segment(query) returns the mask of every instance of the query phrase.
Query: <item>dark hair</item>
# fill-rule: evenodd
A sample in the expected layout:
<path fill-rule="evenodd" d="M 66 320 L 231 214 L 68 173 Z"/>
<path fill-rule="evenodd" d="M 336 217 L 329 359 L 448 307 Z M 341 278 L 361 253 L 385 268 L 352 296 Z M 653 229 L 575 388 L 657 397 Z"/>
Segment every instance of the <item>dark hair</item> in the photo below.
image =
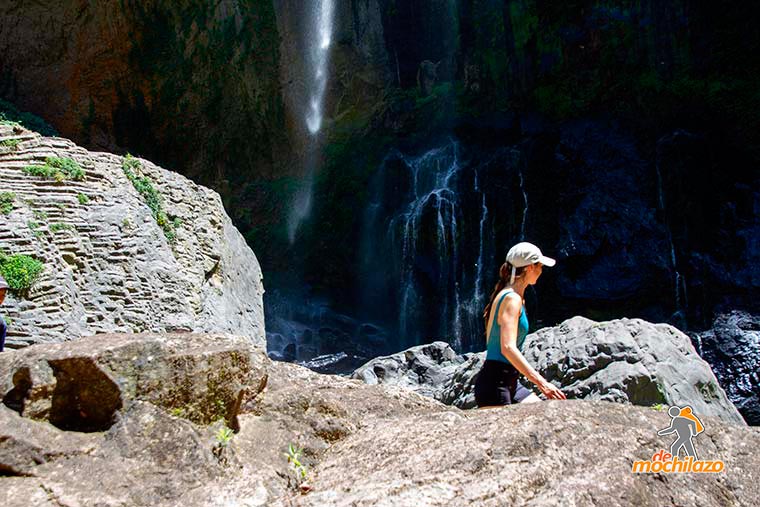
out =
<path fill-rule="evenodd" d="M 490 297 L 489 302 L 485 308 L 483 314 L 486 330 L 489 321 L 493 303 L 497 295 L 508 285 L 511 275 L 512 265 L 508 262 L 504 262 L 499 269 L 499 278 Z M 523 276 L 527 266 L 517 267 L 515 273 L 515 279 Z"/>

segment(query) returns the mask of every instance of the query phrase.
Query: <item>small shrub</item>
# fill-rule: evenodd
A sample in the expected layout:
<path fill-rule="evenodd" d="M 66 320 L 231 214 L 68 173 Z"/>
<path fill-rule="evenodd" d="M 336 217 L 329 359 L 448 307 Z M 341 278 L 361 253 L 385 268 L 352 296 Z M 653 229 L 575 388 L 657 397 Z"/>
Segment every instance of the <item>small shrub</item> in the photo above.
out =
<path fill-rule="evenodd" d="M 46 165 L 30 165 L 23 167 L 22 172 L 31 176 L 35 176 L 47 179 L 53 179 L 60 182 L 64 180 L 65 176 L 62 172 L 51 167 Z"/>
<path fill-rule="evenodd" d="M 21 170 L 26 174 L 54 180 L 58 182 L 66 181 L 66 179 L 80 181 L 85 179 L 85 174 L 80 165 L 70 158 L 64 157 L 47 157 L 45 160 L 45 165 L 30 165 L 26 166 Z"/>
<path fill-rule="evenodd" d="M 88 196 L 83 193 L 79 193 L 78 192 L 77 197 L 79 204 L 83 205 L 87 205 L 88 204 L 90 200 Z"/>
<path fill-rule="evenodd" d="M 55 168 L 60 169 L 69 179 L 79 181 L 86 179 L 84 171 L 80 165 L 72 159 L 67 157 L 46 157 L 46 165 Z"/>
<path fill-rule="evenodd" d="M 288 447 L 288 452 L 284 454 L 296 475 L 296 483 L 299 485 L 307 480 L 307 472 L 306 467 L 302 464 L 300 460 L 303 449 L 298 447 L 291 443 Z"/>
<path fill-rule="evenodd" d="M 40 238 L 44 234 L 42 230 L 38 230 L 41 226 L 38 222 L 34 221 L 28 221 L 27 224 L 28 227 L 32 232 L 35 238 Z"/>
<path fill-rule="evenodd" d="M 23 291 L 29 289 L 39 277 L 44 268 L 43 263 L 27 255 L 7 255 L 3 252 L 0 252 L 0 273 L 6 281 L 11 289 L 17 291 Z"/>
<path fill-rule="evenodd" d="M 15 199 L 15 194 L 11 192 L 2 192 L 0 195 L 0 213 L 5 215 L 9 215 L 13 208 L 13 202 Z"/>
<path fill-rule="evenodd" d="M 170 243 L 176 242 L 176 236 L 177 218 L 172 222 L 164 210 L 160 195 L 149 178 L 144 176 L 139 176 L 137 173 L 141 168 L 140 162 L 129 154 L 123 160 L 122 167 L 124 174 L 141 196 L 151 211 L 152 215 L 156 222 L 163 231 L 166 238 Z"/>
<path fill-rule="evenodd" d="M 234 431 L 226 426 L 221 426 L 216 434 L 217 445 L 224 447 L 228 447 L 231 440 L 234 435 Z"/>
<path fill-rule="evenodd" d="M 35 210 L 34 212 L 33 210 L 33 215 L 36 219 L 40 220 L 44 220 L 43 221 L 48 219 L 48 214 L 44 211 Z"/>
<path fill-rule="evenodd" d="M 6 139 L 1 142 L 0 143 L 3 147 L 9 148 L 11 150 L 16 150 L 21 141 L 22 140 L 15 138 L 11 138 L 13 139 Z"/>
<path fill-rule="evenodd" d="M 215 435 L 216 443 L 212 451 L 219 463 L 223 465 L 229 465 L 232 454 L 232 450 L 229 445 L 234 435 L 234 433 L 232 429 L 223 424 L 222 424 Z"/>

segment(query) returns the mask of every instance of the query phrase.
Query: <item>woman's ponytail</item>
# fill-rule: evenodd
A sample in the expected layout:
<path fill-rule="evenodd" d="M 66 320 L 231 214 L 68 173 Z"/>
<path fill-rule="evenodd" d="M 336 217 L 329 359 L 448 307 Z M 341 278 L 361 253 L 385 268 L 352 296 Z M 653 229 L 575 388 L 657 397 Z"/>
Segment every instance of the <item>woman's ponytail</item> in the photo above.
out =
<path fill-rule="evenodd" d="M 526 267 L 515 268 L 510 262 L 504 262 L 499 269 L 499 279 L 495 286 L 488 303 L 484 310 L 483 316 L 485 324 L 485 328 L 487 329 L 493 304 L 496 297 L 506 286 L 514 283 L 516 278 L 521 277 L 524 273 Z"/>
<path fill-rule="evenodd" d="M 499 278 L 489 299 L 489 302 L 484 310 L 483 316 L 485 321 L 485 325 L 487 328 L 493 303 L 496 297 L 507 285 L 509 281 L 509 277 L 511 276 L 511 264 L 506 262 L 501 265 L 499 272 Z"/>

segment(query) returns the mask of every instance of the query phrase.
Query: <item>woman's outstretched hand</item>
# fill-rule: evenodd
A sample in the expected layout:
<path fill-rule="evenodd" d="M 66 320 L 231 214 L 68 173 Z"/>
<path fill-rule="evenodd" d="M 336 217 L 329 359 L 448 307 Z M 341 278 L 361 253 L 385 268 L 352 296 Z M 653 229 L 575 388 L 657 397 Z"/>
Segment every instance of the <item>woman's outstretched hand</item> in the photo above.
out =
<path fill-rule="evenodd" d="M 567 398 L 562 391 L 558 388 L 552 384 L 544 380 L 538 384 L 538 388 L 547 399 L 553 399 L 564 400 Z"/>

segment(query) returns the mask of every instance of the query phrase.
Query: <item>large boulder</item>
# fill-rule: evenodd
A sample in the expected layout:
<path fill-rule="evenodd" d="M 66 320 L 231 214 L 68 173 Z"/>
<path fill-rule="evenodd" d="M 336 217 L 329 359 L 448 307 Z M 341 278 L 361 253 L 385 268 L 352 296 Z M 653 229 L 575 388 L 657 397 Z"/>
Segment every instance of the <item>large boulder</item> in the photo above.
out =
<path fill-rule="evenodd" d="M 0 141 L 16 143 L 13 147 L 0 147 L 0 190 L 14 194 L 9 213 L 0 219 L 0 238 L 5 254 L 25 254 L 45 263 L 41 278 L 25 294 L 11 293 L 1 309 L 11 320 L 7 345 L 12 348 L 36 343 L 57 342 L 95 333 L 161 331 L 227 332 L 247 336 L 257 342 L 264 343 L 263 287 L 261 271 L 256 257 L 227 215 L 217 193 L 142 159 L 131 159 L 131 171 L 141 179 L 142 196 L 122 169 L 126 159 L 110 154 L 88 152 L 65 139 L 43 137 L 19 127 L 0 125 Z M 68 158 L 80 165 L 84 172 L 83 179 L 46 179 L 24 173 L 24 166 L 45 164 L 48 157 Z M 155 204 L 144 198 L 146 181 L 158 195 L 164 215 L 156 220 Z"/>
<path fill-rule="evenodd" d="M 526 358 L 544 377 L 558 385 L 568 397 L 629 403 L 646 406 L 659 404 L 690 405 L 698 413 L 719 417 L 730 422 L 743 424 L 743 419 L 726 395 L 708 365 L 695 351 L 688 337 L 673 327 L 665 324 L 653 324 L 637 319 L 623 319 L 606 322 L 596 322 L 580 317 L 574 317 L 555 327 L 545 328 L 527 336 L 523 350 Z M 404 386 L 448 404 L 463 408 L 475 407 L 474 384 L 484 360 L 484 353 L 459 356 L 444 341 L 415 347 L 394 355 L 374 359 L 355 371 L 353 377 L 371 384 L 382 383 Z"/>
<path fill-rule="evenodd" d="M 702 357 L 710 363 L 716 376 L 727 393 L 728 397 L 736 406 L 747 422 L 752 425 L 760 425 L 760 316 L 736 311 L 728 314 L 721 314 L 715 319 L 712 329 L 695 335 Z"/>
<path fill-rule="evenodd" d="M 0 355 L 0 397 L 4 405 L 24 416 L 39 421 L 46 421 L 63 430 L 86 432 L 105 431 L 118 421 L 121 414 L 137 401 L 146 401 L 200 424 L 208 424 L 219 419 L 225 420 L 231 427 L 237 426 L 237 415 L 246 396 L 253 396 L 264 387 L 266 376 L 265 357 L 262 351 L 253 347 L 248 338 L 225 335 L 170 334 L 147 334 L 137 335 L 97 335 L 63 344 L 39 345 Z"/>
<path fill-rule="evenodd" d="M 569 397 L 630 403 L 638 405 L 691 405 L 696 413 L 715 416 L 732 423 L 745 424 L 740 414 L 729 400 L 709 366 L 696 352 L 688 336 L 668 324 L 654 324 L 638 319 L 622 319 L 599 323 L 582 317 L 574 317 L 555 327 L 542 329 L 526 337 L 523 354 L 548 380 L 558 385 Z"/>
<path fill-rule="evenodd" d="M 447 343 L 438 341 L 433 343 L 412 347 L 399 353 L 378 357 L 366 363 L 352 373 L 351 378 L 361 380 L 370 385 L 381 384 L 403 387 L 433 398 L 448 405 L 453 405 L 463 409 L 475 407 L 474 390 L 474 382 L 484 359 L 484 354 L 470 354 L 458 355 Z"/>

